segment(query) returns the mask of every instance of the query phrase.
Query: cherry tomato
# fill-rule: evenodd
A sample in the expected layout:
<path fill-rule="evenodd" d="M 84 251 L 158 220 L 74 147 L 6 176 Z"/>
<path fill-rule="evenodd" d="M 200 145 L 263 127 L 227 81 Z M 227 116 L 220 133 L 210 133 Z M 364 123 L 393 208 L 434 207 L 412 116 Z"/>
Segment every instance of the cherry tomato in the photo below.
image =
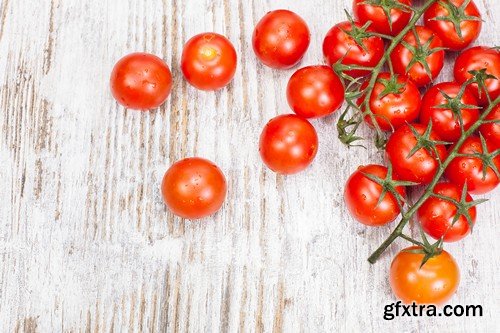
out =
<path fill-rule="evenodd" d="M 479 90 L 477 83 L 472 83 L 469 87 L 473 94 L 478 98 L 480 105 L 484 106 L 489 104 L 486 92 L 488 93 L 492 101 L 500 96 L 500 51 L 495 49 L 481 46 L 477 46 L 469 49 L 460 54 L 456 60 L 454 67 L 454 76 L 456 81 L 461 85 L 472 77 L 471 71 L 479 71 L 485 69 L 485 75 L 492 75 L 497 78 L 492 78 L 486 79 L 485 84 L 486 91 L 483 89 Z"/>
<path fill-rule="evenodd" d="M 398 253 L 392 262 L 390 269 L 390 285 L 395 295 L 405 303 L 431 304 L 438 305 L 445 303 L 450 299 L 457 290 L 460 280 L 460 274 L 458 266 L 455 260 L 448 252 L 444 250 L 439 254 L 431 258 L 421 267 L 424 258 L 424 254 L 416 253 L 411 252 L 422 248 L 415 246 L 404 249 Z"/>
<path fill-rule="evenodd" d="M 446 177 L 452 182 L 462 187 L 467 183 L 467 190 L 472 194 L 485 194 L 495 189 L 500 182 L 499 178 L 491 167 L 487 166 L 485 171 L 483 162 L 480 158 L 459 156 L 453 159 L 445 171 Z M 468 137 L 459 149 L 458 152 L 462 154 L 481 154 L 484 152 L 480 138 L 476 136 Z M 498 155 L 491 161 L 499 171 L 500 169 L 500 155 Z M 490 153 L 495 150 L 490 143 L 487 143 L 487 148 Z"/>
<path fill-rule="evenodd" d="M 113 68 L 111 75 L 110 84 L 112 93 L 117 102 L 125 107 L 140 110 L 145 110 L 157 108 L 166 100 L 170 93 L 172 85 L 172 78 L 170 70 L 166 63 L 161 59 L 154 55 L 146 53 L 132 53 L 120 59 Z"/>
<path fill-rule="evenodd" d="M 434 151 L 423 148 L 418 149 L 412 156 L 409 156 L 411 152 L 417 145 L 417 139 L 409 125 L 404 125 L 395 131 L 390 137 L 386 146 L 386 154 L 393 166 L 394 172 L 403 180 L 417 183 L 426 184 L 431 182 L 439 167 L 439 164 Z M 446 149 L 444 145 L 438 144 L 436 148 L 437 153 L 442 162 L 446 158 L 447 154 Z M 413 128 L 422 137 L 426 132 L 426 126 L 419 124 L 412 124 Z M 434 132 L 431 132 L 428 139 L 435 140 L 441 140 Z"/>
<path fill-rule="evenodd" d="M 392 62 L 394 70 L 397 74 L 404 75 L 408 75 L 418 87 L 424 86 L 433 81 L 440 73 L 444 65 L 444 51 L 439 49 L 443 46 L 442 40 L 429 29 L 422 26 L 416 26 L 417 39 L 413 31 L 408 32 L 402 40 L 411 47 L 409 48 L 403 43 L 398 44 L 391 53 L 390 58 Z M 408 67 L 414 58 L 417 62 Z M 429 45 L 426 44 L 430 41 Z"/>
<path fill-rule="evenodd" d="M 420 92 L 413 82 L 407 78 L 399 75 L 392 76 L 388 73 L 381 73 L 378 77 L 372 92 L 369 102 L 369 106 L 372 113 L 376 116 L 376 120 L 380 128 L 385 131 L 390 131 L 398 128 L 407 123 L 411 123 L 417 119 L 419 114 L 421 99 Z M 366 97 L 362 95 L 357 102 L 361 109 L 365 109 L 362 105 Z M 372 117 L 366 116 L 365 120 L 369 125 L 373 127 Z M 361 88 L 362 92 L 368 85 L 368 81 L 365 81 Z"/>
<path fill-rule="evenodd" d="M 431 29 L 436 35 L 440 37 L 445 47 L 453 51 L 459 51 L 464 49 L 469 46 L 472 42 L 476 40 L 480 33 L 482 25 L 480 12 L 472 0 L 463 9 L 463 5 L 466 0 L 445 0 L 436 2 L 427 9 L 424 14 L 424 21 L 425 26 Z M 470 19 L 472 17 L 475 19 Z"/>
<path fill-rule="evenodd" d="M 411 10 L 405 9 L 401 4 L 409 7 L 413 4 L 411 0 L 399 0 L 395 1 L 396 5 L 385 4 L 381 1 L 379 5 L 373 4 L 369 4 L 364 0 L 353 0 L 353 12 L 356 20 L 363 24 L 369 21 L 372 22 L 370 26 L 375 32 L 394 36 L 398 34 L 406 27 L 412 16 Z M 386 13 L 386 12 L 390 12 L 390 20 Z M 400 3 L 398 7 L 398 2 Z"/>
<path fill-rule="evenodd" d="M 398 199 L 392 194 L 388 192 L 384 195 L 383 199 L 379 202 L 383 190 L 382 186 L 365 176 L 367 174 L 373 175 L 385 180 L 387 176 L 387 168 L 380 165 L 368 165 L 359 167 L 350 177 L 345 186 L 344 197 L 346 205 L 349 211 L 354 218 L 361 223 L 368 226 L 381 226 L 394 221 L 400 213 L 400 209 L 398 203 Z M 403 199 L 405 196 L 405 191 L 404 187 L 399 186 L 395 188 Z M 394 176 L 393 180 L 398 180 Z"/>
<path fill-rule="evenodd" d="M 420 118 L 420 122 L 426 125 L 431 121 L 433 130 L 437 133 L 442 140 L 449 142 L 455 142 L 460 138 L 462 131 L 459 118 L 456 114 L 460 113 L 462 118 L 464 129 L 467 130 L 479 119 L 480 114 L 478 108 L 478 102 L 472 93 L 467 90 L 464 91 L 460 99 L 457 98 L 462 86 L 454 82 L 443 82 L 432 87 L 423 95 Z M 451 97 L 453 101 L 447 101 Z M 472 107 L 462 107 L 468 105 Z"/>
<path fill-rule="evenodd" d="M 347 21 L 333 26 L 328 32 L 323 42 L 323 52 L 325 59 L 331 67 L 342 58 L 342 64 L 347 65 L 354 65 L 368 67 L 375 67 L 380 61 L 384 54 L 384 43 L 382 39 L 376 36 L 366 37 L 362 39 L 363 48 L 358 44 L 351 34 L 363 34 L 357 30 L 362 29 L 362 24 L 356 22 L 354 25 Z M 371 72 L 367 70 L 349 70 L 344 73 L 353 77 L 358 77 L 366 75 Z"/>
<path fill-rule="evenodd" d="M 482 135 L 486 140 L 486 141 L 490 143 L 493 149 L 500 149 L 500 105 L 497 105 L 488 115 L 485 119 L 492 122 L 486 123 L 480 126 L 479 130 Z M 493 123 L 494 120 L 498 123 Z"/>
<path fill-rule="evenodd" d="M 188 40 L 183 49 L 181 61 L 181 68 L 185 78 L 192 85 L 198 89 L 203 90 L 217 90 L 223 88 L 233 79 L 236 69 L 237 57 L 235 49 L 229 40 L 225 37 L 219 34 L 213 33 L 201 33 Z"/>
<path fill-rule="evenodd" d="M 465 216 L 461 215 L 455 222 L 455 216 L 457 213 L 457 206 L 449 201 L 431 195 L 418 210 L 418 218 L 424 231 L 432 237 L 436 239 L 442 239 L 446 242 L 455 242 L 460 240 L 467 236 L 472 231 Z M 461 202 L 462 193 L 461 188 L 454 184 L 445 182 L 439 183 L 434 188 L 433 193 Z M 476 219 L 476 206 L 467 209 L 472 221 L 470 222 L 475 223 Z M 465 200 L 468 202 L 474 201 L 468 193 Z"/>
<path fill-rule="evenodd" d="M 303 170 L 310 165 L 317 153 L 318 141 L 316 130 L 307 120 L 295 115 L 289 114 L 275 117 L 266 124 L 260 137 L 260 154 L 264 163 L 272 170 L 281 174 L 293 174 Z"/>
<path fill-rule="evenodd" d="M 184 218 L 193 219 L 199 219 L 213 214 L 220 209 L 226 197 L 227 187 L 225 177 L 219 168 L 210 161 L 202 158 L 193 157 L 181 160 L 173 164 L 165 174 L 163 180 L 161 188 L 164 201 L 169 209 L 176 215 Z"/>
<path fill-rule="evenodd" d="M 296 71 L 289 80 L 287 88 L 287 97 L 289 105 L 296 114 L 305 118 L 317 118 L 329 115 L 339 109 L 344 100 L 344 87 L 342 82 L 330 67 L 326 66 L 309 66 Z"/>
<path fill-rule="evenodd" d="M 272 68 L 279 69 L 287 69 L 293 67 L 302 59 L 310 44 L 310 32 L 308 26 L 302 18 L 293 12 L 286 10 L 276 10 L 267 13 L 258 23 L 254 30 L 252 40 L 254 52 L 263 64 Z"/>

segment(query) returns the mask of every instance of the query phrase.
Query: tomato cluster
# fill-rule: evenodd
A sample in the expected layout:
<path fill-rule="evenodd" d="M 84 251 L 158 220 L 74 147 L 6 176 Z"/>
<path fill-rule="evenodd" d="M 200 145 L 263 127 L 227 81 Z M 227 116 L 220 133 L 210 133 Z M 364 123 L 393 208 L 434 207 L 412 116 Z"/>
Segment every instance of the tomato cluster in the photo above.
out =
<path fill-rule="evenodd" d="M 309 120 L 333 115 L 347 99 L 348 108 L 341 116 L 338 127 L 357 126 L 363 121 L 376 130 L 389 165 L 370 165 L 359 167 L 346 182 L 344 195 L 346 206 L 355 219 L 366 226 L 384 226 L 402 215 L 402 222 L 407 223 L 415 214 L 424 232 L 439 241 L 431 245 L 423 233 L 422 243 L 404 235 L 399 228 L 389 243 L 399 236 L 415 244 L 395 257 L 390 270 L 390 283 L 396 295 L 406 302 L 444 303 L 453 295 L 459 283 L 459 271 L 456 262 L 442 247 L 442 243 L 461 240 L 469 234 L 476 220 L 476 201 L 469 195 L 489 193 L 499 184 L 500 154 L 500 108 L 492 104 L 500 95 L 500 52 L 496 48 L 474 47 L 462 52 L 455 61 L 454 82 L 433 83 L 443 69 L 445 52 L 465 50 L 478 36 L 483 22 L 474 1 L 466 0 L 429 1 L 425 10 L 415 9 L 411 0 L 353 0 L 354 17 L 335 25 L 325 35 L 322 47 L 325 63 L 300 68 L 291 75 L 286 90 L 286 97 L 292 113 L 276 116 L 265 125 L 260 136 L 259 149 L 262 160 L 273 172 L 286 175 L 303 171 L 312 163 L 318 150 L 318 134 Z M 166 171 L 161 187 L 163 198 L 169 209 L 178 216 L 191 219 L 203 218 L 218 211 L 224 203 L 227 190 L 226 180 L 221 170 L 209 160 L 195 157 L 176 162 Z M 169 67 L 158 57 L 143 52 L 124 56 L 114 67 L 111 77 L 111 90 L 117 101 L 126 107 L 144 110 L 158 107 L 167 99 L 173 85 Z M 257 23 L 252 36 L 253 50 L 261 63 L 274 69 L 290 69 L 300 62 L 310 45 L 310 29 L 299 15 L 288 10 L 276 10 L 268 13 Z M 214 33 L 203 33 L 190 38 L 184 47 L 180 66 L 185 79 L 199 90 L 218 90 L 229 84 L 236 72 L 237 54 L 231 42 L 224 36 Z M 412 209 L 407 210 L 407 186 L 428 185 L 428 189 Z M 357 110 L 358 120 L 343 121 L 349 108 Z M 415 25 L 421 15 L 424 19 L 424 26 Z M 346 144 L 359 139 L 352 134 Z"/>

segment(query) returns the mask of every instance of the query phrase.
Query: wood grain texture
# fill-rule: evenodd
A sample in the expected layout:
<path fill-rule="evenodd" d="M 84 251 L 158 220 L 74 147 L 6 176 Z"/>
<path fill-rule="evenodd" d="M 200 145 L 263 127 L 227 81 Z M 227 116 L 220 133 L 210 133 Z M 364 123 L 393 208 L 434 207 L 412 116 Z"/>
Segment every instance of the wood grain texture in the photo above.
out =
<path fill-rule="evenodd" d="M 369 149 L 348 150 L 337 141 L 335 124 L 338 115 L 314 122 L 320 138 L 320 150 L 313 166 L 305 172 L 292 177 L 277 176 L 262 166 L 256 145 L 262 126 L 274 115 L 289 112 L 283 90 L 292 71 L 274 71 L 257 64 L 251 46 L 251 34 L 256 21 L 270 9 L 289 8 L 303 16 L 310 25 L 313 40 L 302 65 L 321 63 L 321 41 L 329 27 L 345 18 L 341 8 L 350 6 L 350 0 L 271 1 L 193 0 L 54 0 L 50 1 L 0 0 L 0 288 L 0 332 L 155 332 L 285 332 L 380 331 L 491 332 L 500 329 L 500 271 L 498 231 L 500 197 L 497 190 L 480 209 L 476 232 L 462 243 L 448 246 L 461 267 L 463 279 L 453 304 L 483 304 L 483 318 L 400 318 L 388 323 L 382 319 L 383 305 L 394 301 L 386 278 L 391 258 L 403 245 L 394 245 L 374 267 L 366 262 L 367 255 L 389 234 L 391 228 L 367 229 L 353 222 L 342 203 L 342 185 L 357 165 L 381 161 L 382 157 L 370 144 Z M 229 194 L 223 209 L 211 218 L 194 222 L 177 219 L 164 208 L 159 191 L 160 180 L 169 165 L 178 159 L 195 155 L 212 159 L 224 170 L 229 182 Z M 132 51 L 146 51 L 161 55 L 173 69 L 174 91 L 165 106 L 145 114 L 121 108 L 111 97 L 108 86 L 109 72 L 118 58 Z M 240 57 L 236 77 L 228 88 L 215 93 L 199 92 L 184 82 L 178 66 L 184 41 L 202 31 L 215 31 L 230 37 Z M 477 43 L 491 45 L 500 43 L 499 1 L 476 0 L 485 17 L 484 32 Z M 451 58 L 440 80 L 450 78 Z"/>

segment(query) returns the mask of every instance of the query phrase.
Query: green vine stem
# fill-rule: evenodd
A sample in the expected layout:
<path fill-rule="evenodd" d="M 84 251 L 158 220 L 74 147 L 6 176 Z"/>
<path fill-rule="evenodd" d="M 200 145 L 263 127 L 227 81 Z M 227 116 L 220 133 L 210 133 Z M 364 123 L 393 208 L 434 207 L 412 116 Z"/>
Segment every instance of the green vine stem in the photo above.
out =
<path fill-rule="evenodd" d="M 408 32 L 412 30 L 426 10 L 434 3 L 439 0 L 427 0 L 422 7 L 414 10 L 414 15 L 406 27 L 395 37 L 383 36 L 391 41 L 382 58 L 376 66 L 372 68 L 358 68 L 358 66 L 352 66 L 340 64 L 341 63 L 334 65 L 334 69 L 343 76 L 343 71 L 351 69 L 367 69 L 371 71 L 369 83 L 363 93 L 366 97 L 360 107 L 363 116 L 371 117 L 370 118 L 377 134 L 376 137 L 376 144 L 377 148 L 383 148 L 385 145 L 385 136 L 378 123 L 375 116 L 371 110 L 369 104 L 370 97 L 377 81 L 377 79 L 385 64 L 390 61 L 390 55 L 395 48 L 403 39 Z M 359 126 L 355 126 L 353 130 L 348 134 L 344 128 L 338 132 L 342 135 L 341 141 L 349 145 L 354 141 L 353 138 L 360 139 L 360 138 L 355 137 L 355 132 Z M 342 126 L 353 126 L 357 121 L 340 119 L 338 123 Z M 352 101 L 348 101 L 350 107 L 354 106 Z"/>
<path fill-rule="evenodd" d="M 404 214 L 400 222 L 390 235 L 368 259 L 371 264 L 375 263 L 386 249 L 398 238 L 402 238 L 411 242 L 415 241 L 402 233 L 407 224 L 413 217 L 417 211 L 428 198 L 432 195 L 434 188 L 441 178 L 445 170 L 452 160 L 458 156 L 458 151 L 469 136 L 473 135 L 476 130 L 483 124 L 487 122 L 485 119 L 498 104 L 500 104 L 500 97 L 499 97 L 491 102 L 488 108 L 484 110 L 480 117 L 467 131 L 463 131 L 461 136 L 455 145 L 451 149 L 448 156 L 440 165 L 433 179 L 419 199 L 412 205 L 409 208 Z"/>

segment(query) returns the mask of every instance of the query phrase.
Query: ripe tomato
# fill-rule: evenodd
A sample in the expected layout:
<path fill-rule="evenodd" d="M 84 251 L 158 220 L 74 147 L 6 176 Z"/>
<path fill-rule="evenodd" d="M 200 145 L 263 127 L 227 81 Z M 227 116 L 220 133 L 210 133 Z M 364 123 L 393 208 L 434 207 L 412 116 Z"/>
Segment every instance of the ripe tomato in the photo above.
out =
<path fill-rule="evenodd" d="M 323 52 L 325 59 L 331 67 L 342 58 L 342 64 L 347 65 L 353 65 L 369 67 L 375 67 L 380 61 L 384 54 L 384 41 L 379 37 L 374 36 L 368 37 L 362 37 L 364 33 L 358 30 L 362 27 L 362 24 L 356 22 L 354 26 L 359 29 L 353 29 L 352 23 L 346 21 L 333 26 L 328 32 L 323 42 Z M 344 73 L 356 78 L 370 73 L 366 70 L 351 70 Z M 361 35 L 361 39 L 363 46 L 362 48 L 350 34 Z"/>
<path fill-rule="evenodd" d="M 471 71 L 479 71 L 485 69 L 485 74 L 493 75 L 497 78 L 492 78 L 486 79 L 485 84 L 486 90 L 490 96 L 491 100 L 494 100 L 500 96 L 500 51 L 492 48 L 477 46 L 469 49 L 460 54 L 456 60 L 454 67 L 454 76 L 456 81 L 461 85 L 472 77 Z M 469 87 L 472 92 L 483 106 L 488 104 L 488 99 L 484 89 L 479 90 L 477 83 L 473 83 Z"/>
<path fill-rule="evenodd" d="M 448 252 L 444 250 L 438 255 L 431 258 L 421 267 L 424 254 L 415 253 L 409 252 L 421 249 L 417 246 L 413 246 L 400 251 L 393 260 L 390 269 L 390 285 L 395 295 L 405 303 L 432 304 L 439 305 L 447 302 L 453 295 L 457 289 L 460 281 L 460 274 L 458 266 L 455 260 Z"/>
<path fill-rule="evenodd" d="M 480 33 L 482 25 L 481 15 L 473 0 L 469 1 L 465 8 L 462 7 L 467 0 L 446 0 L 436 2 L 427 9 L 424 14 L 424 21 L 425 26 L 431 29 L 436 35 L 440 37 L 443 42 L 444 46 L 453 51 L 459 51 L 464 49 L 469 46 L 472 42 L 476 40 Z"/>
<path fill-rule="evenodd" d="M 181 68 L 185 78 L 193 86 L 201 90 L 215 90 L 220 89 L 227 85 L 233 78 L 236 70 L 237 55 L 233 46 L 229 40 L 224 36 L 214 33 L 203 33 L 195 36 L 188 40 L 183 49 L 181 61 Z"/>
<path fill-rule="evenodd" d="M 411 151 L 417 146 L 418 142 L 416 137 L 409 125 L 404 125 L 395 131 L 390 137 L 386 146 L 386 153 L 388 158 L 393 166 L 395 173 L 403 180 L 417 183 L 426 184 L 431 182 L 439 167 L 438 161 L 434 152 L 423 148 L 418 149 L 412 156 L 409 156 Z M 441 162 L 445 159 L 447 155 L 445 146 L 440 144 L 435 147 Z M 413 127 L 419 135 L 423 136 L 426 132 L 426 126 L 419 124 L 412 124 Z M 435 140 L 441 140 L 434 132 L 431 132 L 428 139 Z"/>
<path fill-rule="evenodd" d="M 451 202 L 431 195 L 418 210 L 418 218 L 424 231 L 432 237 L 436 239 L 442 239 L 446 242 L 455 242 L 461 240 L 470 233 L 471 229 L 465 216 L 461 215 L 458 220 L 454 221 L 457 210 L 457 206 Z M 438 183 L 434 188 L 433 193 L 461 202 L 462 191 L 460 187 L 451 183 L 443 182 L 445 183 Z M 467 210 L 472 220 L 471 222 L 475 224 L 476 218 L 476 207 L 474 206 Z M 468 193 L 465 201 L 470 202 L 474 200 Z"/>
<path fill-rule="evenodd" d="M 326 66 L 309 66 L 301 69 L 295 72 L 290 79 L 287 86 L 287 99 L 290 106 L 297 115 L 307 118 L 317 118 L 329 115 L 339 109 L 344 100 L 344 87 L 342 82 L 330 67 Z"/>
<path fill-rule="evenodd" d="M 408 75 L 419 88 L 431 82 L 438 76 L 444 65 L 444 51 L 440 49 L 443 45 L 442 40 L 429 29 L 422 26 L 416 26 L 417 39 L 413 31 L 408 32 L 403 39 L 407 46 L 403 43 L 398 44 L 391 53 L 390 57 L 395 72 L 401 75 Z"/>
<path fill-rule="evenodd" d="M 254 29 L 252 42 L 254 51 L 256 55 L 262 63 L 272 68 L 279 69 L 287 69 L 293 67 L 301 60 L 308 48 L 310 43 L 310 32 L 308 26 L 302 18 L 293 12 L 286 10 L 276 10 L 267 13 L 258 23 Z"/>
<path fill-rule="evenodd" d="M 486 141 L 490 143 L 493 149 L 500 149 L 500 105 L 497 105 L 488 115 L 485 119 L 489 121 L 497 121 L 497 123 L 489 122 L 491 123 L 486 123 L 480 126 L 479 130 L 480 132 L 486 140 Z"/>
<path fill-rule="evenodd" d="M 388 73 L 381 73 L 378 77 L 372 92 L 369 102 L 370 111 L 375 114 L 377 123 L 382 130 L 389 131 L 396 129 L 407 123 L 411 123 L 417 119 L 419 114 L 421 99 L 420 92 L 413 82 L 406 77 L 398 75 L 392 76 Z M 364 110 L 365 108 L 361 106 L 366 98 L 363 94 L 356 103 Z M 371 117 L 367 116 L 365 120 L 370 126 L 374 126 Z M 364 91 L 368 85 L 368 81 L 364 81 L 360 91 Z"/>
<path fill-rule="evenodd" d="M 281 174 L 293 174 L 303 170 L 310 165 L 317 153 L 318 139 L 316 131 L 312 125 L 306 120 L 296 115 L 289 114 L 275 117 L 268 122 L 264 128 L 260 137 L 260 154 L 263 161 L 271 170 Z"/>
<path fill-rule="evenodd" d="M 452 182 L 462 187 L 466 184 L 468 192 L 475 194 L 484 194 L 489 192 L 496 188 L 500 182 L 499 178 L 491 167 L 487 166 L 485 171 L 483 162 L 480 158 L 474 157 L 464 157 L 460 156 L 453 159 L 445 171 L 446 177 Z M 479 137 L 475 136 L 471 136 L 465 141 L 458 151 L 460 154 L 479 154 L 483 153 L 482 143 Z M 497 155 L 492 161 L 496 167 L 496 168 L 500 170 L 500 155 Z M 495 150 L 490 143 L 487 143 L 487 148 L 489 152 L 493 152 Z"/>
<path fill-rule="evenodd" d="M 388 171 L 386 167 L 379 165 L 368 165 L 359 167 L 350 177 L 345 186 L 344 197 L 346 205 L 349 211 L 354 218 L 361 223 L 368 226 L 381 226 L 394 221 L 400 213 L 400 209 L 398 204 L 398 200 L 394 195 L 389 192 L 385 193 L 383 199 L 379 202 L 383 190 L 382 186 L 365 176 L 365 174 L 370 174 L 385 180 Z M 405 196 L 405 191 L 404 187 L 399 186 L 395 188 L 403 199 Z M 393 180 L 398 180 L 394 176 Z"/>
<path fill-rule="evenodd" d="M 172 78 L 170 70 L 166 63 L 161 59 L 154 55 L 145 53 L 132 53 L 120 59 L 113 68 L 111 75 L 110 84 L 112 93 L 117 102 L 127 108 L 142 110 L 154 109 L 161 105 L 167 98 L 170 93 L 172 85 Z"/>
<path fill-rule="evenodd" d="M 409 7 L 413 4 L 411 0 L 397 0 L 395 5 L 386 5 L 379 1 L 380 4 L 370 4 L 365 1 L 367 0 L 353 0 L 353 12 L 356 20 L 363 24 L 369 21 L 372 22 L 370 26 L 375 32 L 394 36 L 400 33 L 406 26 L 410 20 L 412 15 L 410 10 L 398 7 L 397 2 L 398 2 Z M 386 12 L 390 13 L 390 22 L 388 15 L 387 17 Z"/>
<path fill-rule="evenodd" d="M 477 108 L 464 107 L 464 105 L 468 105 L 477 107 L 478 101 L 471 92 L 465 90 L 460 99 L 456 98 L 461 90 L 461 86 L 454 82 L 443 82 L 432 87 L 423 95 L 420 118 L 420 122 L 426 125 L 431 121 L 433 130 L 437 133 L 442 140 L 449 142 L 456 142 L 460 137 L 462 133 L 459 118 L 457 114 L 460 113 L 463 121 L 464 130 L 468 130 L 479 118 L 480 114 Z M 453 101 L 447 99 L 451 97 Z"/>
<path fill-rule="evenodd" d="M 174 163 L 165 174 L 163 180 L 161 188 L 164 201 L 168 207 L 174 214 L 184 218 L 193 219 L 197 219 L 205 217 L 215 213 L 220 209 L 225 199 L 227 188 L 225 177 L 219 168 L 209 160 L 195 157 L 196 158 L 187 158 Z"/>

